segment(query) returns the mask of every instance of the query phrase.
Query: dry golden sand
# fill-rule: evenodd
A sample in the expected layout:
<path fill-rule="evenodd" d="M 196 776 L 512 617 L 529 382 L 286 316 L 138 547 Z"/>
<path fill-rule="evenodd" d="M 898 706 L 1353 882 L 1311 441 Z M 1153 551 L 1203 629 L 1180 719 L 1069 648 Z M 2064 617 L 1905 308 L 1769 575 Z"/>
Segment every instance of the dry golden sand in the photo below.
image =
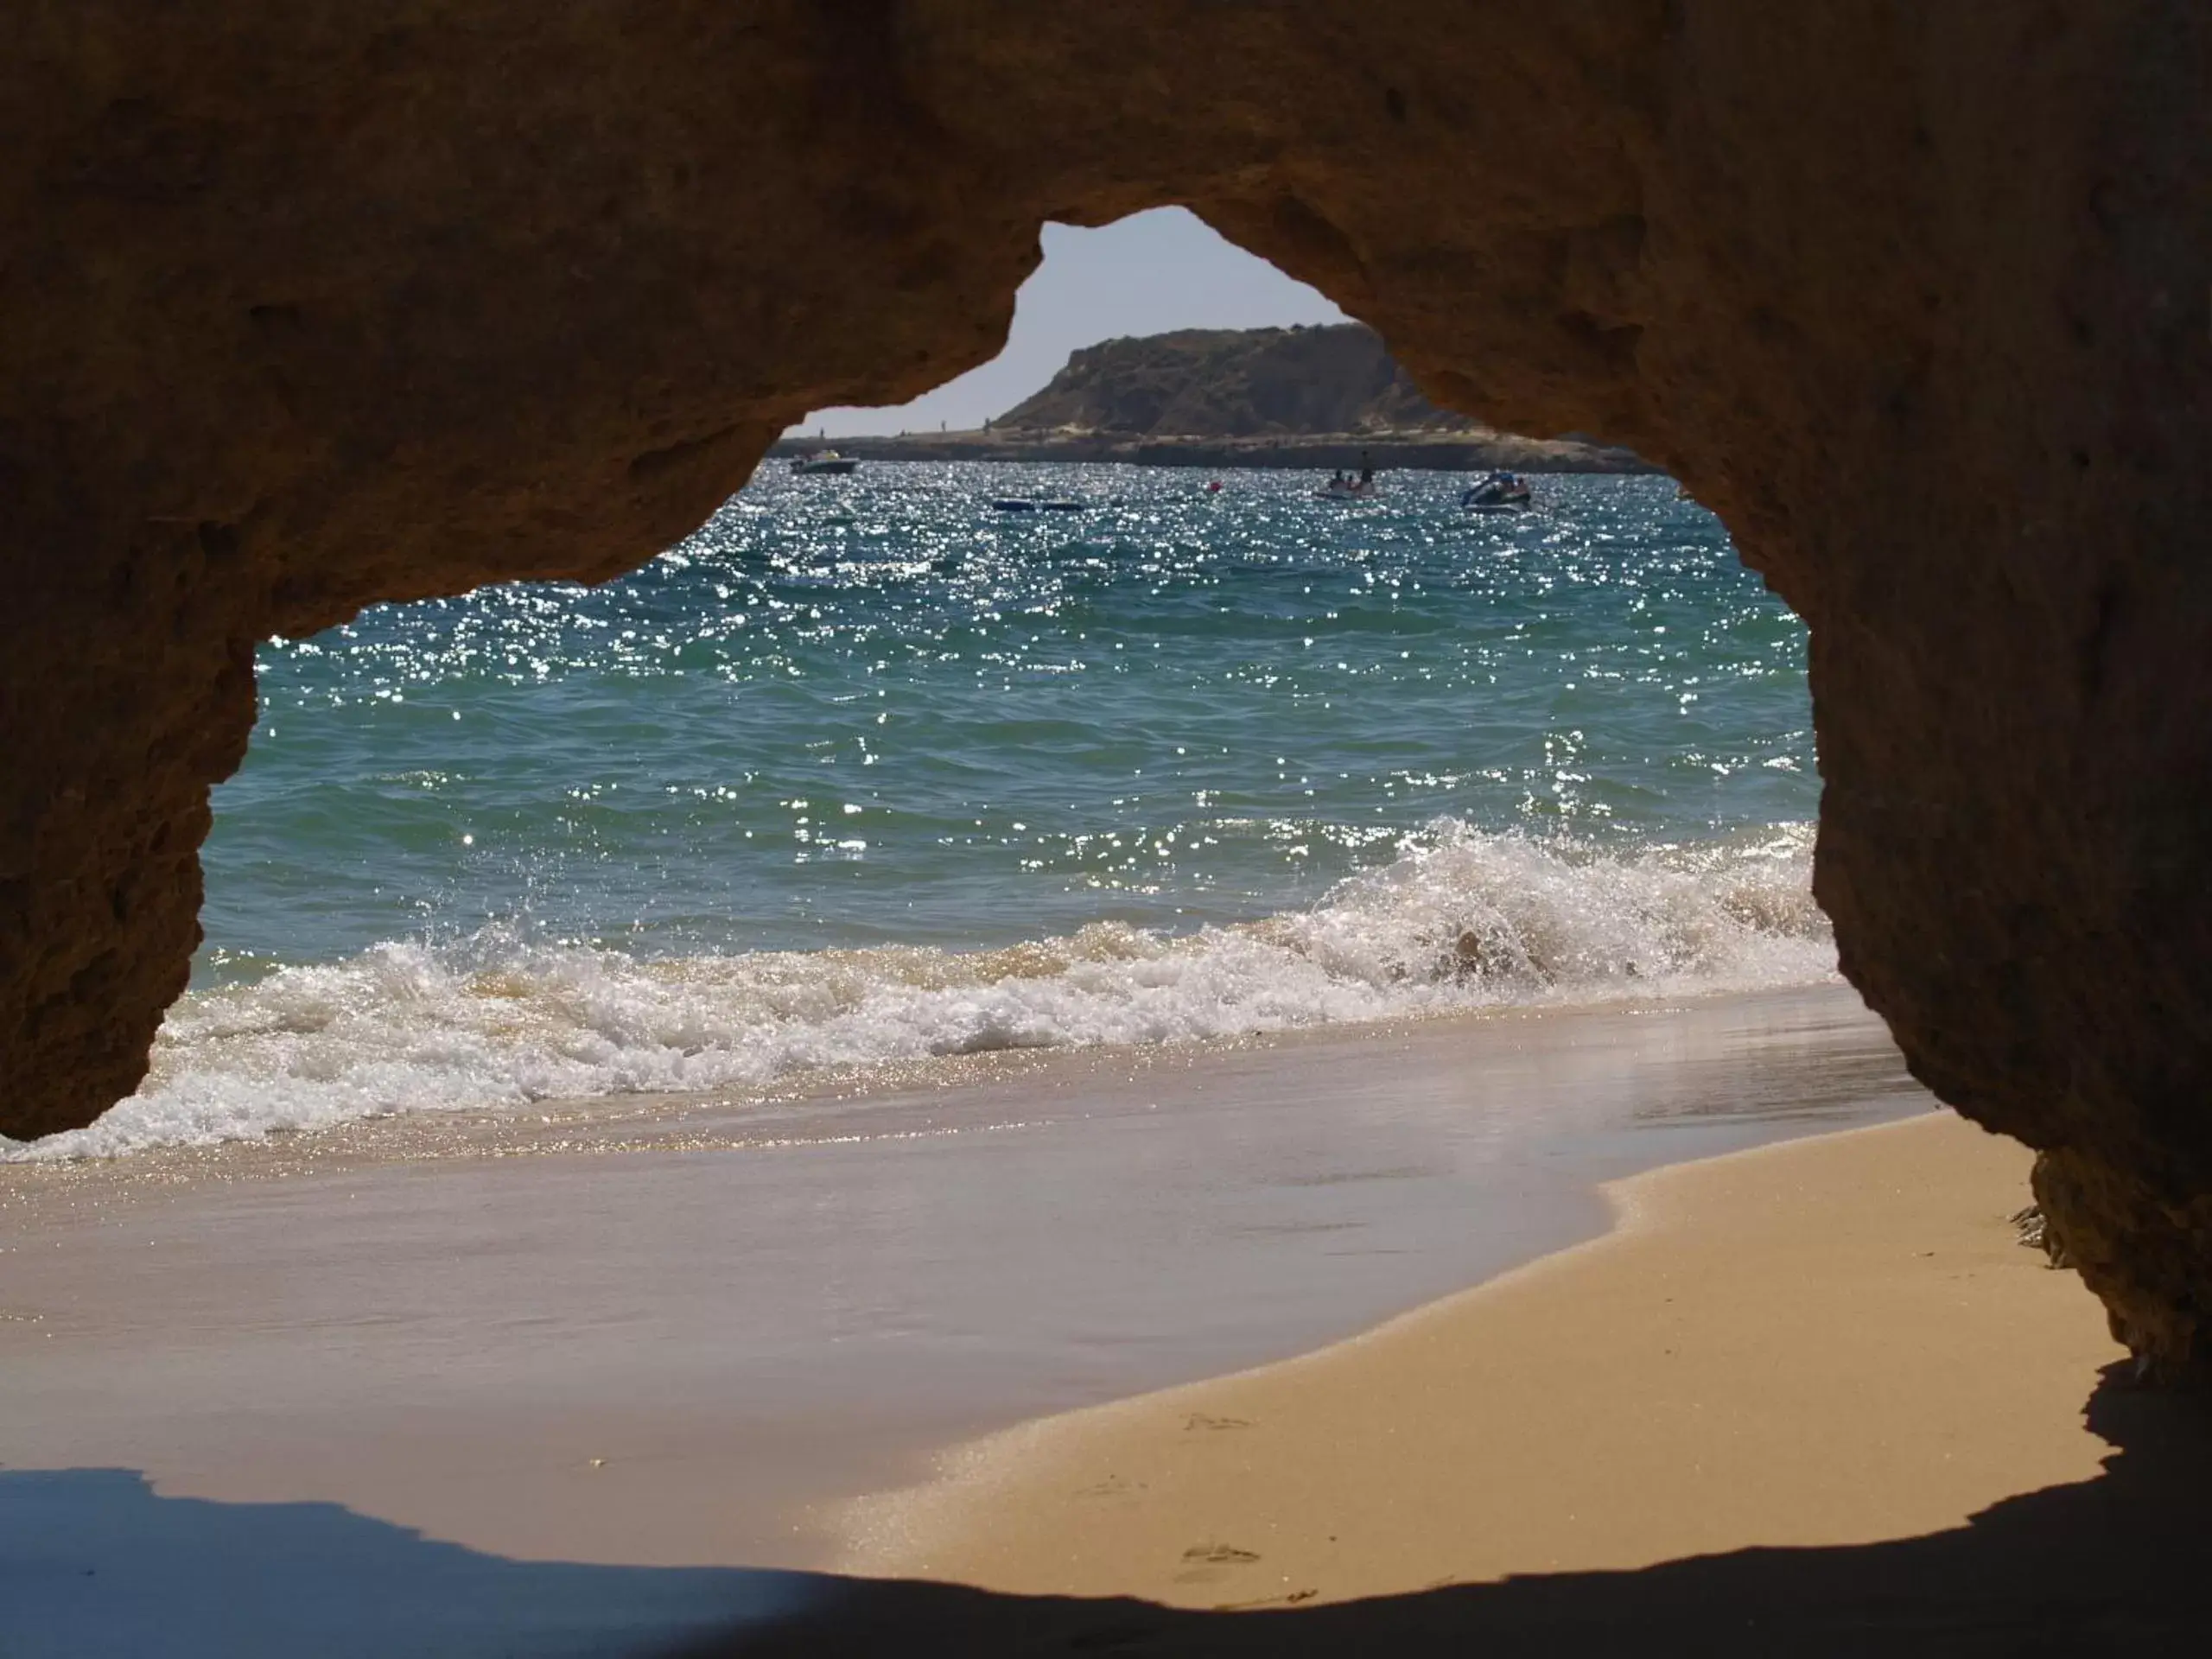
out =
<path fill-rule="evenodd" d="M 2083 1427 L 2082 1403 L 2118 1351 L 2079 1281 L 2017 1243 L 2006 1217 L 2024 1201 L 2027 1152 L 1943 1114 L 1658 1171 L 1610 1187 L 1616 1230 L 1344 1343 L 1294 1361 L 1021 1427 L 950 1454 L 934 1484 L 866 1501 L 847 1513 L 851 1571 L 947 1580 L 1007 1592 L 1133 1596 L 1190 1608 L 1304 1605 L 1531 1573 L 1632 1567 L 1756 1545 L 1850 1545 L 1954 1529 L 1999 1499 L 2096 1476 L 2113 1447 Z"/>

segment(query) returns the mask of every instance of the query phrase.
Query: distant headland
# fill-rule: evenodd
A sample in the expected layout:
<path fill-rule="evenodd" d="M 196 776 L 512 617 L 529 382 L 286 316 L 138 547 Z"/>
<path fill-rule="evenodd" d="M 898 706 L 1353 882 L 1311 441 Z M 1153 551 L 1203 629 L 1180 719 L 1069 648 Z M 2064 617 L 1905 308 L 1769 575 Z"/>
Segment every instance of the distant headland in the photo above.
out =
<path fill-rule="evenodd" d="M 1389 353 L 1378 335 L 1360 324 L 1240 330 L 1189 330 L 1110 340 L 1075 352 L 1046 387 L 979 429 L 825 440 L 794 435 L 779 441 L 771 454 L 804 454 L 831 441 L 841 453 L 866 460 L 1105 461 L 1201 467 L 1378 467 L 1622 473 L 1653 470 L 1632 453 L 1573 439 L 1533 439 L 1496 430 L 1429 403 Z"/>

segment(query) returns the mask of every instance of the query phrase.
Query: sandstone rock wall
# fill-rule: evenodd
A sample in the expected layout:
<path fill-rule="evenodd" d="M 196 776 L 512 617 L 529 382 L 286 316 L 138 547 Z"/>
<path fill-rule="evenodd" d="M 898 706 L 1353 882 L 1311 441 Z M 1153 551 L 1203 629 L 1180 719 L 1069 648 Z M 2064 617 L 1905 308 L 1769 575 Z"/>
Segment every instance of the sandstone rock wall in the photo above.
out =
<path fill-rule="evenodd" d="M 1049 8 L 1014 0 L 231 0 L 218 7 L 87 0 L 18 9 L 0 91 L 0 517 L 9 604 L 0 613 L 0 1129 L 25 1135 L 86 1121 L 131 1084 L 192 947 L 207 789 L 243 753 L 255 639 L 327 625 L 370 601 L 454 592 L 493 577 L 611 575 L 698 522 L 783 426 L 815 406 L 899 401 L 993 354 L 1046 217 L 1089 223 L 1179 201 L 1375 326 L 1432 398 L 1510 431 L 1592 433 L 1667 464 L 1728 520 L 1745 556 L 1808 620 L 1826 797 L 1817 878 L 1850 973 L 1945 1099 L 2044 1148 L 2051 1220 L 2140 1352 L 2177 1371 L 2212 1354 L 2212 576 L 2206 569 L 2212 16 L 2193 0 L 1771 5 L 1748 0 L 1116 1 Z"/>

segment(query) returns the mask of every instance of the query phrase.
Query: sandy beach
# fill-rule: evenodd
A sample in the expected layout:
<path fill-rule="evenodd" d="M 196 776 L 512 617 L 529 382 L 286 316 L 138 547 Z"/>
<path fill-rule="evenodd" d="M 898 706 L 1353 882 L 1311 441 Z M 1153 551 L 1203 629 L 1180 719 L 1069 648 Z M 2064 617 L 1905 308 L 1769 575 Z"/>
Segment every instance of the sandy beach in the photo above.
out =
<path fill-rule="evenodd" d="M 946 1581 L 876 1584 L 793 1630 L 792 1645 L 753 1642 L 730 1651 L 888 1651 L 893 1625 L 928 1636 L 899 1651 L 1058 1652 L 1099 1645 L 1147 1654 L 1413 1652 L 1986 1653 L 2195 1651 L 2209 1554 L 2197 1514 L 2212 1440 L 2202 1403 L 2129 1389 L 2098 1309 L 2072 1274 L 2049 1269 L 2007 1224 L 2027 1172 L 2024 1150 L 1943 1114 L 1658 1171 L 1612 1185 L 1615 1230 L 1308 1357 L 1020 1427 L 947 1456 L 936 1482 L 851 1508 L 849 1567 Z"/>
<path fill-rule="evenodd" d="M 97 1598 L 55 1602 L 57 1575 L 15 1605 L 61 1644 L 17 1652 L 96 1651 L 119 1583 L 143 1582 L 175 1652 L 290 1652 L 288 1636 L 251 1622 L 289 1583 L 409 1611 L 383 1649 L 482 1653 L 517 1572 L 582 1573 L 596 1588 L 524 1598 L 531 1606 L 640 1607 L 618 1651 L 779 1605 L 839 1560 L 842 1504 L 925 1478 L 938 1451 L 1023 1422 L 1307 1352 L 1604 1230 L 1599 1183 L 1652 1166 L 1928 1110 L 1877 1023 L 1840 989 L 1453 1019 L 1170 1049 L 990 1057 L 773 1096 L 676 1098 L 380 1121 L 308 1138 L 0 1170 L 1 1310 L 0 1560 L 64 1535 Z M 468 1593 L 422 1591 L 466 1560 Z"/>
<path fill-rule="evenodd" d="M 1014 1055 L 771 1097 L 707 1097 L 372 1123 L 326 1137 L 0 1173 L 8 1294 L 1 1300 L 0 1568 L 10 1659 L 67 1655 L 706 1655 L 709 1652 L 1306 1652 L 1458 1649 L 1479 1635 L 1610 1653 L 1656 1621 L 1673 1651 L 1787 1625 L 1795 1651 L 1866 1649 L 2016 1652 L 2020 1597 L 2091 1649 L 2121 1625 L 2152 1653 L 2211 1564 L 2189 1511 L 2211 1462 L 2200 1415 L 2123 1386 L 2094 1299 L 2014 1240 L 2027 1153 L 1931 1107 L 1850 993 L 1813 991 L 1426 1022 L 1141 1053 Z"/>
<path fill-rule="evenodd" d="M 841 1096 L 710 1100 L 365 1126 L 349 1137 L 5 1173 L 7 1421 L 0 1433 L 0 1574 L 11 1659 L 68 1655 L 915 1653 L 1341 1651 L 1348 1643 L 1450 1650 L 1485 1632 L 1608 1652 L 1655 1619 L 1698 1648 L 1777 1619 L 1803 1636 L 2009 1630 L 2025 1582 L 2063 1630 L 2103 1631 L 2120 1608 L 2150 1637 L 2209 1563 L 2184 1510 L 2211 1466 L 2198 1418 L 2100 1378 L 2120 1356 L 2079 1282 L 2014 1242 L 2026 1154 L 1937 1111 L 1901 1075 L 1878 1027 L 1844 992 L 1815 991 L 1422 1024 L 1136 1055 L 1014 1057 Z"/>
<path fill-rule="evenodd" d="M 1621 1569 L 1746 1547 L 1851 1544 L 1932 1531 L 2021 1490 L 2094 1476 L 2107 1446 L 2078 1421 L 2084 1387 L 2119 1355 L 2079 1282 L 2019 1246 L 2006 1219 L 2025 1190 L 2026 1152 L 1947 1114 L 1636 1176 L 1609 1189 L 1619 1217 L 1614 1230 L 1312 1357 L 1025 1427 L 953 1454 L 940 1484 L 857 1507 L 852 1567 L 1030 1593 L 1134 1594 L 1180 1606 L 1260 1605 L 1402 1592 L 1438 1584 L 1567 1570 Z"/>

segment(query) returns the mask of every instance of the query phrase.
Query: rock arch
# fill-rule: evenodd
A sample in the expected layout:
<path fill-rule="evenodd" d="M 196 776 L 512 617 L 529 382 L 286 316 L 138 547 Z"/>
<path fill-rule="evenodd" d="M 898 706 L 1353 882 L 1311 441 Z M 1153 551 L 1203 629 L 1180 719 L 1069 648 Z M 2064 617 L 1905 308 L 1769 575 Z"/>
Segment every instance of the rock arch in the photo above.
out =
<path fill-rule="evenodd" d="M 369 601 L 455 592 L 493 578 L 611 575 L 683 533 L 743 478 L 772 435 L 811 406 L 900 400 L 991 355 L 1046 217 L 1093 222 L 1180 202 L 1378 327 L 1435 397 L 1519 430 L 1587 432 L 1640 448 L 1724 514 L 1745 556 L 1808 621 L 1825 797 L 1817 880 L 1850 974 L 1945 1100 L 2037 1146 L 2053 1228 L 2147 1363 L 2178 1373 L 2212 1354 L 2212 569 L 2208 569 L 2212 14 L 2189 1 L 1767 6 L 1714 0 L 1496 0 L 1488 5 L 1133 0 L 1073 8 L 1001 0 L 671 0 L 546 8 L 530 0 L 237 0 L 219 8 L 96 0 L 32 11 L 0 76 L 0 486 L 7 591 L 0 618 L 0 1130 L 30 1135 L 85 1122 L 131 1087 L 193 948 L 208 790 L 244 753 L 256 639 L 328 625 Z"/>

